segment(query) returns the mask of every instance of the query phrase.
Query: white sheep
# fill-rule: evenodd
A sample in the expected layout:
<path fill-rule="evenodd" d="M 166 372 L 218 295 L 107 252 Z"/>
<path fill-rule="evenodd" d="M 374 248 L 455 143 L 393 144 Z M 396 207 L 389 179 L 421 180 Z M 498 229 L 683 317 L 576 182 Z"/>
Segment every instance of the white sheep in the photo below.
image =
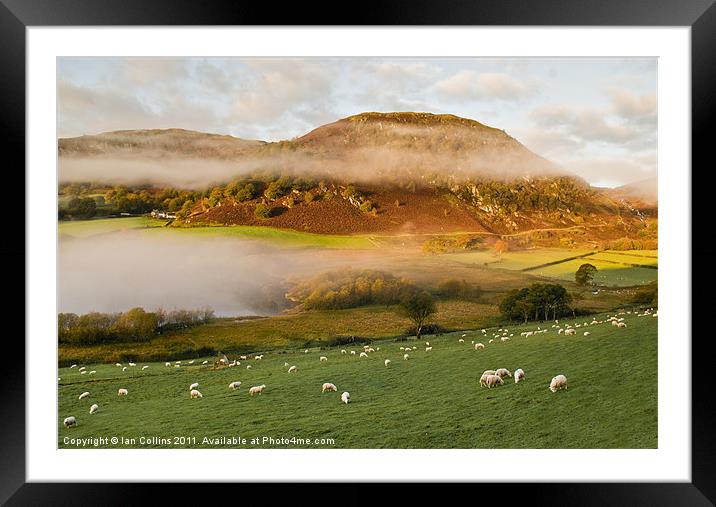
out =
<path fill-rule="evenodd" d="M 251 365 L 247 365 L 246 367 L 247 369 L 251 369 L 253 367 Z"/>
<path fill-rule="evenodd" d="M 576 334 L 576 330 L 573 328 L 569 328 L 564 331 L 564 335 L 569 336 L 575 335 Z"/>
<path fill-rule="evenodd" d="M 171 363 L 169 362 L 165 362 L 165 367 L 171 367 Z M 121 366 L 120 364 L 119 366 Z"/>
<path fill-rule="evenodd" d="M 501 377 L 502 378 L 506 376 L 512 378 L 512 373 L 508 370 L 505 368 L 500 368 L 496 370 L 495 375 L 497 375 Z"/>
<path fill-rule="evenodd" d="M 297 371 L 297 366 L 295 365 L 291 366 L 290 366 L 288 370 L 288 373 L 292 373 Z"/>
<path fill-rule="evenodd" d="M 93 414 L 99 409 L 98 404 L 94 404 L 90 407 L 89 412 L 89 414 Z"/>
<path fill-rule="evenodd" d="M 627 326 L 627 324 L 623 322 L 619 322 L 617 325 L 618 328 L 626 328 Z"/>
<path fill-rule="evenodd" d="M 79 372 L 81 373 L 79 374 L 83 375 L 87 373 L 87 371 L 85 370 L 83 370 Z"/>
<path fill-rule="evenodd" d="M 192 364 L 196 361 L 192 360 L 191 360 L 188 362 L 188 364 Z"/>
<path fill-rule="evenodd" d="M 428 352 L 432 350 L 432 346 L 429 346 L 425 348 L 425 351 Z"/>
<path fill-rule="evenodd" d="M 384 363 L 387 368 L 391 362 L 391 360 L 389 359 L 385 359 Z"/>
<path fill-rule="evenodd" d="M 490 339 L 488 342 L 488 344 L 492 344 L 494 341 L 494 339 Z"/>
<path fill-rule="evenodd" d="M 350 400 L 350 394 L 347 392 L 343 392 L 341 396 L 341 400 L 343 403 L 348 404 Z"/>
<path fill-rule="evenodd" d="M 410 359 L 409 358 L 409 356 L 407 353 L 403 355 L 403 359 L 406 360 Z"/>
<path fill-rule="evenodd" d="M 267 386 L 263 384 L 258 386 L 254 386 L 249 389 L 249 393 L 252 397 L 257 394 L 262 394 L 266 387 Z"/>
<path fill-rule="evenodd" d="M 465 340 L 463 338 L 459 338 L 458 341 L 460 343 L 464 343 Z"/>
<path fill-rule="evenodd" d="M 193 399 L 203 398 L 203 396 L 198 390 L 194 389 L 192 389 L 190 393 L 190 398 Z"/>
<path fill-rule="evenodd" d="M 582 334 L 585 336 L 589 336 L 591 333 L 587 331 L 586 331 Z"/>
<path fill-rule="evenodd" d="M 253 358 L 256 360 L 262 360 L 263 356 L 263 354 L 261 355 L 257 355 Z"/>
<path fill-rule="evenodd" d="M 96 374 L 96 370 L 93 370 L 89 372 L 89 376 L 90 375 Z"/>
<path fill-rule="evenodd" d="M 343 355 L 347 354 L 347 351 L 345 349 L 341 349 L 341 354 L 345 354 Z"/>
<path fill-rule="evenodd" d="M 485 370 L 483 373 L 483 375 L 492 375 L 496 374 L 496 371 L 494 370 Z"/>
<path fill-rule="evenodd" d="M 326 382 L 322 386 L 322 393 L 328 391 L 332 391 L 337 392 L 337 388 L 334 384 Z"/>
<path fill-rule="evenodd" d="M 64 426 L 67 427 L 75 426 L 77 424 L 76 419 L 74 416 L 71 416 L 64 419 Z"/>
<path fill-rule="evenodd" d="M 198 382 L 194 382 L 196 383 L 192 383 L 189 387 L 189 390 L 193 390 L 197 388 L 199 385 L 199 383 Z"/>
<path fill-rule="evenodd" d="M 123 372 L 127 370 L 127 367 L 126 366 L 122 368 L 122 370 Z"/>
<path fill-rule="evenodd" d="M 413 351 L 417 350 L 417 346 L 413 346 L 412 349 Z"/>
<path fill-rule="evenodd" d="M 481 374 L 480 381 L 479 381 L 481 388 L 482 386 L 486 387 L 487 385 L 487 383 L 486 382 L 489 375 L 487 374 L 483 374 L 482 376 Z"/>
<path fill-rule="evenodd" d="M 356 351 L 355 350 L 351 350 L 350 353 L 352 355 L 356 355 Z"/>
<path fill-rule="evenodd" d="M 122 367 L 122 364 L 120 363 L 115 363 L 115 366 L 120 367 Z"/>
<path fill-rule="evenodd" d="M 204 360 L 202 363 L 202 365 L 204 365 L 208 364 L 208 360 Z"/>
<path fill-rule="evenodd" d="M 508 337 L 501 337 L 501 342 L 505 342 L 510 340 L 510 338 Z"/>
<path fill-rule="evenodd" d="M 72 364 L 70 367 L 70 369 L 78 367 L 77 366 L 77 364 Z"/>
<path fill-rule="evenodd" d="M 324 362 L 328 361 L 328 358 L 325 356 L 320 356 L 319 360 L 320 362 Z"/>
<path fill-rule="evenodd" d="M 233 381 L 235 382 L 231 382 L 228 387 L 233 390 L 237 389 L 241 384 L 241 382 L 239 381 Z"/>
<path fill-rule="evenodd" d="M 144 365 L 142 368 L 142 370 L 147 370 L 145 369 L 149 368 L 149 365 Z"/>
<path fill-rule="evenodd" d="M 425 344 L 426 346 L 430 346 L 430 343 L 426 341 Z"/>
<path fill-rule="evenodd" d="M 131 367 L 137 366 L 136 365 L 136 363 L 130 362 L 127 364 Z"/>
<path fill-rule="evenodd" d="M 368 356 L 366 352 L 361 352 L 359 357 L 363 357 L 367 358 Z"/>
<path fill-rule="evenodd" d="M 503 379 L 500 376 L 496 375 L 488 375 L 485 380 L 485 385 L 489 388 L 490 388 L 497 385 L 503 385 L 504 383 Z"/>
<path fill-rule="evenodd" d="M 80 371 L 86 370 L 86 368 L 87 367 L 83 366 L 79 368 L 79 372 Z"/>
<path fill-rule="evenodd" d="M 486 346 L 482 343 L 477 343 L 474 345 L 474 349 L 477 350 L 484 349 L 485 347 Z"/>
<path fill-rule="evenodd" d="M 514 373 L 514 379 L 516 384 L 521 380 L 525 378 L 525 374 L 523 370 L 520 368 L 518 368 Z"/>
<path fill-rule="evenodd" d="M 118 390 L 118 396 L 127 396 L 128 394 L 128 390 L 125 388 L 121 388 L 119 389 Z"/>
<path fill-rule="evenodd" d="M 248 357 L 244 355 L 240 355 L 240 359 L 242 360 L 246 360 L 247 358 Z"/>
<path fill-rule="evenodd" d="M 549 388 L 553 393 L 562 388 L 567 389 L 567 380 L 564 375 L 560 374 L 552 378 Z"/>
<path fill-rule="evenodd" d="M 86 392 L 84 392 L 80 394 L 78 399 L 80 399 L 80 400 L 90 395 L 90 392 L 84 391 Z"/>

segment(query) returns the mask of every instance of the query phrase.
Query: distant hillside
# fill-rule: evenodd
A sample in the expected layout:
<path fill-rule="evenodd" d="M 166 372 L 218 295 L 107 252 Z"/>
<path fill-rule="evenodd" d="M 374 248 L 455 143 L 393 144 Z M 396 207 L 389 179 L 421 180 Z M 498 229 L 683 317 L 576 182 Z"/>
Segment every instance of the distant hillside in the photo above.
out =
<path fill-rule="evenodd" d="M 615 188 L 611 190 L 611 195 L 615 197 L 635 201 L 639 201 L 644 204 L 649 205 L 656 205 L 658 201 L 658 178 L 655 176 Z"/>

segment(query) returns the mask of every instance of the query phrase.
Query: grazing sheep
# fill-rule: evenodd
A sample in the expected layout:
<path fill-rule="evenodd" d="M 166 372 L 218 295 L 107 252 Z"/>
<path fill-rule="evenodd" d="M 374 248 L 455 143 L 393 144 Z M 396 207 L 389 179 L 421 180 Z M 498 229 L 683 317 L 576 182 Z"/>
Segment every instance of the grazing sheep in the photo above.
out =
<path fill-rule="evenodd" d="M 417 350 L 417 346 L 413 346 L 412 349 L 413 351 Z"/>
<path fill-rule="evenodd" d="M 90 395 L 90 392 L 84 392 L 80 394 L 78 399 L 80 399 L 80 400 Z"/>
<path fill-rule="evenodd" d="M 582 334 L 585 336 L 589 336 L 591 333 L 587 331 Z"/>
<path fill-rule="evenodd" d="M 506 376 L 512 378 L 512 373 L 508 370 L 505 368 L 500 368 L 496 370 L 495 375 L 497 375 L 503 378 Z"/>
<path fill-rule="evenodd" d="M 488 375 L 486 379 L 485 380 L 485 385 L 489 388 L 490 388 L 497 385 L 503 385 L 504 383 L 503 379 L 500 376 L 496 375 Z"/>
<path fill-rule="evenodd" d="M 485 387 L 487 386 L 486 382 L 489 375 L 485 374 L 482 374 L 479 381 L 481 387 Z"/>
<path fill-rule="evenodd" d="M 496 374 L 496 371 L 494 370 L 485 370 L 483 373 L 483 375 L 492 375 Z"/>
<path fill-rule="evenodd" d="M 464 343 L 465 340 L 463 338 L 459 338 L 461 339 L 458 339 L 459 344 L 460 343 Z"/>
<path fill-rule="evenodd" d="M 78 367 L 77 366 L 77 364 L 72 364 L 70 367 L 70 369 Z"/>
<path fill-rule="evenodd" d="M 192 364 L 196 361 L 192 360 L 191 360 L 188 362 L 188 364 Z"/>
<path fill-rule="evenodd" d="M 180 368 L 181 365 L 179 364 L 175 364 L 174 367 L 176 368 Z"/>
<path fill-rule="evenodd" d="M 150 365 L 144 365 L 142 368 L 142 370 L 144 370 L 150 367 L 148 366 Z"/>
<path fill-rule="evenodd" d="M 241 384 L 241 382 L 239 381 L 233 381 L 235 382 L 231 382 L 228 387 L 233 390 L 237 389 Z"/>
<path fill-rule="evenodd" d="M 251 365 L 247 365 L 246 367 L 247 369 L 251 369 L 253 367 Z"/>
<path fill-rule="evenodd" d="M 206 360 L 202 362 L 202 365 L 204 365 L 208 364 L 208 360 Z"/>
<path fill-rule="evenodd" d="M 350 394 L 347 392 L 343 392 L 341 396 L 341 400 L 343 403 L 348 404 L 350 400 Z"/>
<path fill-rule="evenodd" d="M 488 344 L 492 344 L 494 341 L 494 339 L 490 339 L 488 342 Z"/>
<path fill-rule="evenodd" d="M 432 346 L 429 346 L 425 348 L 425 351 L 428 352 L 432 350 Z"/>
<path fill-rule="evenodd" d="M 122 364 L 120 363 L 115 363 L 115 366 L 120 367 L 122 367 Z"/>
<path fill-rule="evenodd" d="M 567 380 L 565 376 L 560 374 L 552 378 L 549 388 L 553 393 L 562 388 L 567 389 Z"/>
<path fill-rule="evenodd" d="M 514 379 L 516 384 L 521 380 L 525 378 L 525 374 L 523 370 L 520 368 L 514 372 Z"/>
<path fill-rule="evenodd" d="M 297 366 L 295 365 L 291 366 L 290 366 L 288 370 L 288 373 L 292 373 L 297 371 Z"/>
<path fill-rule="evenodd" d="M 254 386 L 249 389 L 249 393 L 252 397 L 257 394 L 262 394 L 266 387 L 266 385 L 260 385 L 258 386 Z"/>
<path fill-rule="evenodd" d="M 367 353 L 363 352 L 361 352 L 359 357 L 366 357 L 366 358 L 368 357 Z"/>
<path fill-rule="evenodd" d="M 86 367 L 84 366 L 82 367 L 80 367 L 79 370 L 80 371 L 86 370 Z"/>
<path fill-rule="evenodd" d="M 465 337 L 468 335 L 465 333 L 461 335 L 463 336 L 461 337 Z"/>
<path fill-rule="evenodd" d="M 575 335 L 576 334 L 576 330 L 573 328 L 569 328 L 564 331 L 564 335 L 569 336 Z"/>
<path fill-rule="evenodd" d="M 505 342 L 510 340 L 510 338 L 508 337 L 501 337 L 501 342 Z"/>
<path fill-rule="evenodd" d="M 199 385 L 199 383 L 198 382 L 194 382 L 196 383 L 192 383 L 189 387 L 189 390 L 193 390 L 197 388 Z"/>
<path fill-rule="evenodd" d="M 409 356 L 407 353 L 403 355 L 403 359 L 406 360 L 410 359 L 409 358 Z"/>
<path fill-rule="evenodd" d="M 385 359 L 384 363 L 387 368 L 391 362 L 391 360 L 389 359 Z"/>
<path fill-rule="evenodd" d="M 122 370 L 123 372 L 127 370 L 127 367 L 126 366 L 122 368 Z"/>
<path fill-rule="evenodd" d="M 618 328 L 626 328 L 627 326 L 627 324 L 623 322 L 619 322 L 617 325 Z"/>
<path fill-rule="evenodd" d="M 89 410 L 89 414 L 94 414 L 98 409 L 99 408 L 97 404 L 93 404 L 90 408 Z"/>
<path fill-rule="evenodd" d="M 129 362 L 128 364 L 131 368 L 132 367 L 136 366 L 136 363 Z"/>
<path fill-rule="evenodd" d="M 87 373 L 87 371 L 83 371 L 85 370 L 79 372 L 81 373 L 79 374 L 83 375 Z"/>
<path fill-rule="evenodd" d="M 71 416 L 64 419 L 64 426 L 67 427 L 75 426 L 77 424 L 76 419 L 74 416 Z"/>
<path fill-rule="evenodd" d="M 483 343 L 476 343 L 474 346 L 474 348 L 475 350 L 484 349 L 485 347 Z"/>
<path fill-rule="evenodd" d="M 244 355 L 240 355 L 240 359 L 242 360 L 246 360 L 247 358 L 248 357 Z"/>
<path fill-rule="evenodd" d="M 165 367 L 171 367 L 171 363 L 169 362 L 165 362 Z"/>
<path fill-rule="evenodd" d="M 355 350 L 351 350 L 350 354 L 353 355 L 357 354 L 356 353 L 356 352 Z"/>
<path fill-rule="evenodd" d="M 430 346 L 430 343 L 426 341 L 425 344 L 426 346 Z"/>
<path fill-rule="evenodd" d="M 371 353 L 376 351 L 371 347 L 370 346 L 367 350 L 368 353 Z"/>
<path fill-rule="evenodd" d="M 380 347 L 376 347 L 376 351 L 380 351 Z"/>
<path fill-rule="evenodd" d="M 328 358 L 325 356 L 320 356 L 319 360 L 320 362 L 324 362 L 328 361 Z"/>
<path fill-rule="evenodd" d="M 194 389 L 192 389 L 190 393 L 190 398 L 192 399 L 199 398 L 203 398 L 203 396 L 198 390 Z"/>
<path fill-rule="evenodd" d="M 127 396 L 128 394 L 128 390 L 125 388 L 121 388 L 119 389 L 118 390 L 118 396 Z"/>
<path fill-rule="evenodd" d="M 344 349 L 342 349 L 341 352 L 341 354 L 347 354 L 347 351 Z"/>
<path fill-rule="evenodd" d="M 558 335 L 559 334 L 561 335 L 564 331 L 561 327 L 558 331 Z"/>
<path fill-rule="evenodd" d="M 257 355 L 253 358 L 256 360 L 262 360 L 263 356 L 263 354 L 261 355 Z"/>
<path fill-rule="evenodd" d="M 96 374 L 96 370 L 93 370 L 89 372 L 89 376 L 90 375 Z"/>
<path fill-rule="evenodd" d="M 334 384 L 326 382 L 322 386 L 322 393 L 328 391 L 332 391 L 337 392 L 337 388 Z"/>

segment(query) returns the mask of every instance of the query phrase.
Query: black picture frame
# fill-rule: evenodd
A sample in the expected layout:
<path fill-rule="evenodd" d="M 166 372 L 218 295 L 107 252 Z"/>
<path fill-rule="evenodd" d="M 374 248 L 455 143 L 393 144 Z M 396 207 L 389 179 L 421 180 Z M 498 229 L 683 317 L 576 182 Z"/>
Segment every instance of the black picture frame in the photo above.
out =
<path fill-rule="evenodd" d="M 189 25 L 350 25 L 617 26 L 691 26 L 692 116 L 692 232 L 708 228 L 710 182 L 711 124 L 716 118 L 716 8 L 713 0 L 545 0 L 525 2 L 519 0 L 430 2 L 425 0 L 364 2 L 349 11 L 340 9 L 337 3 L 279 4 L 239 1 L 147 0 L 0 0 L 0 125 L 7 167 L 13 167 L 19 189 L 26 186 L 18 168 L 25 166 L 25 98 L 26 28 L 36 26 Z M 684 374 L 691 382 L 692 408 L 692 483 L 554 483 L 478 485 L 481 504 L 494 496 L 513 503 L 516 495 L 530 499 L 543 498 L 556 505 L 713 505 L 716 500 L 716 447 L 713 430 L 714 402 L 709 392 L 711 380 L 696 381 L 700 372 L 710 370 L 709 342 L 713 337 L 695 332 L 697 320 L 708 314 L 714 298 L 706 295 L 715 282 L 713 270 L 703 269 L 692 283 L 692 373 Z M 25 353 L 23 343 L 15 341 L 12 364 L 5 366 L 0 433 L 2 468 L 0 483 L 0 501 L 13 505 L 125 504 L 121 498 L 145 499 L 162 485 L 25 483 Z M 6 272 L 21 277 L 18 266 L 26 266 L 23 223 L 15 219 L 12 241 L 3 241 L 0 254 Z M 713 260 L 716 253 L 709 242 L 692 243 L 692 270 Z M 160 491 L 166 501 L 175 496 L 186 500 L 199 486 L 173 485 Z M 251 489 L 252 494 L 284 499 L 276 485 L 257 485 Z M 25 299 L 16 291 L 5 291 L 12 296 L 11 311 L 25 310 Z M 212 486 L 212 496 L 231 492 L 235 485 Z M 350 487 L 352 501 L 359 499 L 358 488 Z"/>

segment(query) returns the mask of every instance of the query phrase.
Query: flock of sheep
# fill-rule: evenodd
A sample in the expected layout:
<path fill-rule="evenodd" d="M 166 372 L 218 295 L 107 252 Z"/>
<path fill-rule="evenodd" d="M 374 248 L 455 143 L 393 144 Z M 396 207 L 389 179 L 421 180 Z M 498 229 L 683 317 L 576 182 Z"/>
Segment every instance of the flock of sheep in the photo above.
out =
<path fill-rule="evenodd" d="M 515 385 L 525 379 L 525 372 L 520 368 L 516 369 L 514 374 L 504 367 L 493 370 L 485 370 L 478 381 L 480 386 L 489 388 L 504 385 L 504 378 L 514 378 Z M 631 314 L 633 312 L 621 312 L 604 320 L 594 320 L 573 325 L 567 324 L 562 327 L 556 319 L 551 327 L 561 335 L 574 336 L 578 329 L 605 323 L 621 328 L 626 328 L 625 318 L 617 315 Z M 567 389 L 567 377 L 559 373 L 550 380 L 549 389 L 553 393 L 561 389 Z M 512 337 L 507 328 L 500 328 L 487 343 L 491 344 L 498 340 L 505 343 Z M 381 350 L 366 344 L 358 355 L 355 350 L 351 350 L 350 355 L 366 358 L 371 354 Z M 189 387 L 190 399 L 199 399 L 204 397 L 198 389 L 200 383 L 194 382 Z M 224 357 L 214 364 L 224 367 L 233 367 L 242 365 L 239 359 L 230 362 Z M 527 338 L 550 331 L 539 326 L 535 330 L 522 332 L 519 336 Z M 251 397 L 262 394 L 266 388 L 265 383 L 249 388 L 248 393 Z M 411 353 L 418 350 L 417 346 L 402 346 L 398 349 L 404 352 L 403 359 L 408 360 Z M 321 393 L 338 391 L 335 384 L 326 381 L 321 387 Z M 77 424 L 77 417 L 69 416 L 63 420 L 66 427 L 71 427 Z M 647 308 L 643 313 L 634 313 L 639 317 L 649 316 L 657 317 L 657 312 Z M 287 373 L 292 374 L 298 372 L 298 367 L 285 362 L 283 367 L 287 367 Z M 350 394 L 346 391 L 341 394 L 340 401 L 345 404 L 350 403 Z M 472 341 L 472 350 L 486 349 L 484 343 Z M 233 391 L 241 387 L 241 381 L 233 381 L 227 387 Z M 97 403 L 90 405 L 89 414 L 95 414 L 99 408 Z M 128 396 L 128 389 L 120 388 L 117 396 Z M 425 352 L 429 353 L 434 347 L 425 341 Z M 80 400 L 90 396 L 90 392 L 86 391 L 79 395 Z M 328 356 L 319 356 L 319 363 L 328 362 Z M 264 354 L 252 356 L 255 361 L 263 360 Z M 390 367 L 391 359 L 384 359 L 384 367 Z M 79 367 L 80 374 L 87 374 L 86 367 Z M 457 340 L 464 344 L 467 333 Z M 173 366 L 179 368 L 183 363 L 176 360 Z M 345 348 L 340 351 L 343 356 L 350 353 Z M 487 329 L 481 329 L 482 336 L 487 337 Z M 127 367 L 116 363 L 123 371 L 127 371 Z M 172 362 L 166 362 L 164 367 L 172 367 Z M 583 336 L 590 336 L 590 331 L 584 331 Z M 246 360 L 249 356 L 241 355 L 240 360 Z M 150 365 L 143 365 L 141 371 L 146 370 Z M 136 363 L 129 362 L 129 367 L 135 367 Z M 190 360 L 186 364 L 194 364 L 195 360 Z M 207 365 L 206 359 L 200 364 Z M 88 374 L 96 374 L 95 369 Z M 69 367 L 74 368 L 78 366 L 74 364 Z M 247 369 L 252 367 L 248 364 Z"/>

